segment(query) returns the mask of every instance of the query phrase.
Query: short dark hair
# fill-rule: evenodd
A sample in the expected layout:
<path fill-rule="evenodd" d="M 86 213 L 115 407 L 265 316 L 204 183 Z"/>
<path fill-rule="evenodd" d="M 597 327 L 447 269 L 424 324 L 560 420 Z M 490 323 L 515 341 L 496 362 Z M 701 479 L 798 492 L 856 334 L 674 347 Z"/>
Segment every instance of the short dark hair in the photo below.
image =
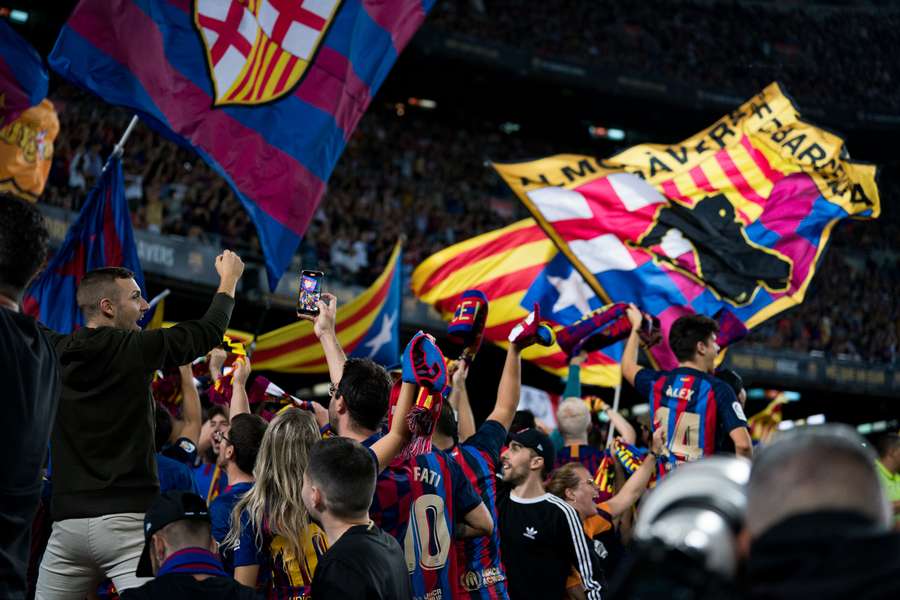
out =
<path fill-rule="evenodd" d="M 18 296 L 41 268 L 48 255 L 49 232 L 45 224 L 43 216 L 37 207 L 30 203 L 10 195 L 0 193 L 0 283 Z"/>
<path fill-rule="evenodd" d="M 687 361 L 694 357 L 697 343 L 706 341 L 711 334 L 718 333 L 719 329 L 717 322 L 706 315 L 693 314 L 680 317 L 672 324 L 669 334 L 669 344 L 676 358 L 681 362 Z"/>
<path fill-rule="evenodd" d="M 171 435 L 173 428 L 172 418 L 168 410 L 161 405 L 157 404 L 155 412 L 156 421 L 155 438 L 155 448 L 158 453 L 166 445 Z"/>
<path fill-rule="evenodd" d="M 252 474 L 263 438 L 267 427 L 267 422 L 258 415 L 240 414 L 232 418 L 227 436 L 230 443 L 234 450 L 234 461 L 240 470 L 247 474 Z"/>
<path fill-rule="evenodd" d="M 890 432 L 875 436 L 872 443 L 880 459 L 881 458 L 885 458 L 896 446 L 900 446 L 900 435 Z"/>
<path fill-rule="evenodd" d="M 458 436 L 458 422 L 452 406 L 448 402 L 444 402 L 436 425 L 436 431 L 448 437 L 455 438 Z"/>
<path fill-rule="evenodd" d="M 315 485 L 324 491 L 326 498 L 326 507 L 329 512 L 340 518 L 356 518 L 368 512 L 374 494 L 376 483 L 376 470 L 375 461 L 370 451 L 358 442 L 343 437 L 333 437 L 318 441 L 311 449 L 306 474 Z"/>
<path fill-rule="evenodd" d="M 95 314 L 99 309 L 99 302 L 104 297 L 108 297 L 113 293 L 110 287 L 116 280 L 133 278 L 134 274 L 131 270 L 121 267 L 104 267 L 87 272 L 79 283 L 76 295 L 77 304 L 79 308 L 86 317 Z"/>
<path fill-rule="evenodd" d="M 206 409 L 204 418 L 204 422 L 205 422 L 211 419 L 215 416 L 221 416 L 228 420 L 229 416 L 226 408 L 220 405 L 213 405 Z"/>
<path fill-rule="evenodd" d="M 357 425 L 369 430 L 377 430 L 388 409 L 392 382 L 386 370 L 381 366 L 367 358 L 348 358 L 345 363 L 342 377 L 337 389 L 337 395 L 343 396 L 350 416 Z"/>
<path fill-rule="evenodd" d="M 729 385 L 737 397 L 743 389 L 744 390 L 743 378 L 734 370 L 727 368 L 721 368 L 716 371 L 715 376 L 717 378 Z"/>

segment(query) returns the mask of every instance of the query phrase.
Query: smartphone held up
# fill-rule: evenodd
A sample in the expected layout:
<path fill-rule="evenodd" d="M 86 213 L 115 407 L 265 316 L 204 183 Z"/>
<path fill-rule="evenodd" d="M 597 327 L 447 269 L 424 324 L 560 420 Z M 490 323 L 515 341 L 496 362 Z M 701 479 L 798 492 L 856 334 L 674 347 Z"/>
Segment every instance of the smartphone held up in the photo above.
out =
<path fill-rule="evenodd" d="M 324 272 L 313 270 L 302 270 L 300 276 L 297 305 L 297 316 L 310 315 L 314 316 L 319 314 L 319 309 L 317 304 L 321 297 L 322 287 L 322 281 L 324 277 Z"/>

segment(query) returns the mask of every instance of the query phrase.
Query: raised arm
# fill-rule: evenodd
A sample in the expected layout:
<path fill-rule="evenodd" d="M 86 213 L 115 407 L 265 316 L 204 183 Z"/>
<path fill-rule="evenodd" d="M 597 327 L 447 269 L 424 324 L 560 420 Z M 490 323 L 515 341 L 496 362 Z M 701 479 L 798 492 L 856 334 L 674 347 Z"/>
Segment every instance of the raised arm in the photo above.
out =
<path fill-rule="evenodd" d="M 604 411 L 609 418 L 610 424 L 615 430 L 619 432 L 619 437 L 625 442 L 632 445 L 636 444 L 636 433 L 632 425 L 618 412 L 607 406 Z"/>
<path fill-rule="evenodd" d="M 448 401 L 458 414 L 458 437 L 460 442 L 464 441 L 474 434 L 476 430 L 475 422 L 465 383 L 468 371 L 468 367 L 464 360 L 456 361 L 456 365 L 451 376 L 452 386 L 452 390 L 449 396 Z"/>
<path fill-rule="evenodd" d="M 606 502 L 609 507 L 611 516 L 616 517 L 626 511 L 636 503 L 645 490 L 656 467 L 656 459 L 662 452 L 664 431 L 663 427 L 657 427 L 652 439 L 650 451 L 640 466 L 625 483 L 620 491 Z"/>
<path fill-rule="evenodd" d="M 346 357 L 337 338 L 336 329 L 337 298 L 333 294 L 327 293 L 322 293 L 321 298 L 317 304 L 319 311 L 319 315 L 299 315 L 301 319 L 313 322 L 314 326 L 314 331 L 323 349 L 328 366 L 331 382 L 337 386 L 343 375 L 344 365 L 346 361 Z"/>
<path fill-rule="evenodd" d="M 240 258 L 231 251 L 225 250 L 216 260 L 216 269 L 220 277 L 220 284 L 217 292 L 204 316 L 198 320 L 186 321 L 167 329 L 156 329 L 139 333 L 145 371 L 152 371 L 165 366 L 178 366 L 192 361 L 196 358 L 204 355 L 221 343 L 229 322 L 234 305 L 234 294 L 236 286 L 243 272 L 244 265 Z"/>
<path fill-rule="evenodd" d="M 581 374 L 581 368 L 587 357 L 587 353 L 583 350 L 570 359 L 566 386 L 562 394 L 562 398 L 574 397 L 578 398 L 582 397 L 582 389 L 580 376 Z"/>
<path fill-rule="evenodd" d="M 214 384 L 222 375 L 222 368 L 227 357 L 227 353 L 222 347 L 215 347 L 207 355 L 207 365 L 209 369 L 211 382 Z"/>
<path fill-rule="evenodd" d="M 508 349 L 503 371 L 498 389 L 497 399 L 493 410 L 487 418 L 496 421 L 508 430 L 511 425 L 519 403 L 521 391 L 521 346 L 512 342 Z"/>
<path fill-rule="evenodd" d="M 406 420 L 409 411 L 415 401 L 415 396 L 418 388 L 413 384 L 402 382 L 400 394 L 391 419 L 391 424 L 389 432 L 371 446 L 372 451 L 378 459 L 379 472 L 385 469 L 394 459 L 411 439 L 411 432 Z"/>
<path fill-rule="evenodd" d="M 202 412 L 199 394 L 194 383 L 193 372 L 190 364 L 179 366 L 179 371 L 182 395 L 182 412 L 181 427 L 177 437 L 183 437 L 189 439 L 194 445 L 198 444 L 202 423 Z"/>
<path fill-rule="evenodd" d="M 640 343 L 639 332 L 642 320 L 641 314 L 639 310 L 634 304 L 630 304 L 627 310 L 627 316 L 631 324 L 631 332 L 626 342 L 622 357 L 621 366 L 623 376 L 633 387 L 635 383 L 635 377 L 642 367 L 637 364 L 637 355 Z"/>
<path fill-rule="evenodd" d="M 229 411 L 229 418 L 232 419 L 239 414 L 250 414 L 250 408 L 249 401 L 246 389 L 246 383 L 252 368 L 248 357 L 243 356 L 234 361 L 232 375 L 232 392 Z"/>

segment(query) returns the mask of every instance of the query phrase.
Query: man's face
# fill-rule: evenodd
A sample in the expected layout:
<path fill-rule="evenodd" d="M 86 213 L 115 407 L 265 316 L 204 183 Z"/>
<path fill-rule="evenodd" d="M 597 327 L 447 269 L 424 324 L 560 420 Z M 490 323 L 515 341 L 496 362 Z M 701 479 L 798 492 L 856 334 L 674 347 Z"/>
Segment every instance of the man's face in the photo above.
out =
<path fill-rule="evenodd" d="M 215 454 L 218 454 L 218 444 L 214 437 L 215 432 L 228 427 L 228 421 L 223 415 L 215 414 L 204 422 L 201 428 L 201 432 L 198 444 L 198 452 L 202 454 L 211 448 Z"/>
<path fill-rule="evenodd" d="M 705 372 L 713 373 L 715 368 L 715 360 L 720 350 L 715 333 L 713 333 L 703 342 L 699 345 L 704 349 L 704 353 L 700 358 L 702 364 Z"/>
<path fill-rule="evenodd" d="M 503 479 L 511 485 L 516 486 L 524 482 L 528 477 L 531 471 L 531 467 L 532 459 L 536 457 L 534 451 L 521 445 L 519 442 L 512 441 L 507 449 L 501 457 Z"/>
<path fill-rule="evenodd" d="M 304 472 L 301 493 L 301 498 L 308 511 L 310 518 L 318 524 L 321 524 L 321 500 L 320 493 L 313 486 L 310 477 Z"/>
<path fill-rule="evenodd" d="M 143 298 L 139 287 L 133 278 L 128 279 L 115 279 L 117 291 L 114 298 L 110 298 L 114 309 L 113 326 L 120 329 L 129 330 L 140 330 L 138 322 L 149 308 L 147 301 Z"/>
<path fill-rule="evenodd" d="M 221 428 L 216 430 L 213 435 L 214 442 L 217 446 L 216 459 L 216 465 L 221 468 L 226 468 L 228 462 L 234 455 L 234 449 L 228 436 L 230 428 L 226 425 Z"/>

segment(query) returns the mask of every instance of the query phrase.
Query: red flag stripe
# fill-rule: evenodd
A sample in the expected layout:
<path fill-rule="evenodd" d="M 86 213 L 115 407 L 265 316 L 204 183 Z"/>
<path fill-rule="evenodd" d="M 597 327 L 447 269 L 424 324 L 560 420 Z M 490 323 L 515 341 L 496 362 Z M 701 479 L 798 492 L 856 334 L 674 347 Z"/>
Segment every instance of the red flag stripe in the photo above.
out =
<path fill-rule="evenodd" d="M 760 196 L 752 186 L 747 181 L 743 174 L 732 159 L 727 150 L 723 149 L 716 153 L 715 158 L 725 174 L 743 197 L 749 201 L 762 207 L 765 205 L 766 200 Z"/>
<path fill-rule="evenodd" d="M 741 144 L 745 149 L 765 176 L 774 183 L 785 177 L 783 173 L 772 168 L 768 160 L 761 151 L 754 147 L 747 136 L 743 135 L 741 139 Z"/>
<path fill-rule="evenodd" d="M 545 264 L 538 264 L 518 270 L 508 274 L 479 282 L 474 288 L 478 289 L 484 292 L 490 301 L 513 293 L 525 291 L 544 268 Z M 438 310 L 445 312 L 454 311 L 460 300 L 462 295 L 466 290 L 462 290 L 458 293 L 441 299 L 434 303 Z"/>

